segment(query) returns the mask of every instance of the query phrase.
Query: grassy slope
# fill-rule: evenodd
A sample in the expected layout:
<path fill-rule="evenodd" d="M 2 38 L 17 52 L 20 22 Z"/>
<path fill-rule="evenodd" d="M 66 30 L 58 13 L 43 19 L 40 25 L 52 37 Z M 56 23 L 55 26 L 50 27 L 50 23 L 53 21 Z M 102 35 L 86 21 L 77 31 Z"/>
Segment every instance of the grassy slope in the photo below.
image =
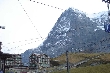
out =
<path fill-rule="evenodd" d="M 73 69 L 70 70 L 70 73 L 110 73 L 110 68 L 109 70 L 110 66 L 110 63 L 106 64 L 103 64 L 95 66 L 86 65 L 86 67 L 81 67 Z M 98 55 L 100 55 L 100 54 L 89 54 L 85 53 L 87 54 L 83 53 L 79 53 L 75 54 L 69 54 L 69 61 L 73 63 L 76 62 L 77 62 L 86 58 L 90 58 L 94 57 Z M 102 55 L 101 56 L 92 60 L 92 59 L 87 63 L 91 63 L 89 62 L 93 63 L 95 61 L 102 61 L 100 60 L 106 61 L 110 61 L 110 54 L 101 54 Z M 54 60 L 58 60 L 62 63 L 67 60 L 65 60 L 66 58 L 64 54 L 56 58 L 54 58 Z M 58 71 L 52 73 L 67 73 L 65 69 L 64 71 Z"/>
<path fill-rule="evenodd" d="M 110 68 L 110 64 L 107 64 L 103 65 L 93 66 L 83 67 L 72 69 L 70 69 L 70 73 L 110 73 L 110 69 L 108 68 Z M 58 71 L 52 73 L 67 73 L 65 69 L 64 71 Z"/>
<path fill-rule="evenodd" d="M 71 63 L 75 63 L 79 61 L 86 59 L 84 58 L 89 58 L 93 57 L 100 54 L 95 53 L 94 54 L 82 53 L 75 53 L 77 54 L 73 53 L 70 53 L 68 55 L 70 64 Z M 57 60 L 61 63 L 59 64 L 62 64 L 66 62 L 66 56 L 67 55 L 63 54 L 58 57 L 53 59 L 53 60 Z"/>
<path fill-rule="evenodd" d="M 110 61 L 110 53 L 106 54 L 105 54 L 100 57 L 101 59 L 106 61 Z"/>

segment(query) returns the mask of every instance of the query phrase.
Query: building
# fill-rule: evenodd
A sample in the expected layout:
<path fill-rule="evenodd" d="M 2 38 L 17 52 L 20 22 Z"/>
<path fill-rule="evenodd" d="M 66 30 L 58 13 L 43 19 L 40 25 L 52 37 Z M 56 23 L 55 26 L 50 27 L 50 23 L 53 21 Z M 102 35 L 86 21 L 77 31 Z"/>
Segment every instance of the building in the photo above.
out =
<path fill-rule="evenodd" d="M 30 55 L 29 60 L 29 62 L 30 66 L 29 64 L 30 68 L 36 68 L 37 69 L 50 67 L 50 60 L 49 56 L 48 56 L 45 54 L 38 54 L 34 53 Z"/>
<path fill-rule="evenodd" d="M 12 57 L 11 58 L 7 58 L 5 64 L 7 67 L 16 67 L 23 66 L 23 64 L 21 60 L 22 58 L 21 59 L 21 54 L 12 54 Z"/>
<path fill-rule="evenodd" d="M 2 47 L 1 48 L 2 42 L 0 42 L 0 70 L 4 71 L 2 72 L 5 73 L 5 62 L 7 58 L 11 58 L 13 56 L 11 54 L 5 53 L 4 53 L 1 51 Z"/>

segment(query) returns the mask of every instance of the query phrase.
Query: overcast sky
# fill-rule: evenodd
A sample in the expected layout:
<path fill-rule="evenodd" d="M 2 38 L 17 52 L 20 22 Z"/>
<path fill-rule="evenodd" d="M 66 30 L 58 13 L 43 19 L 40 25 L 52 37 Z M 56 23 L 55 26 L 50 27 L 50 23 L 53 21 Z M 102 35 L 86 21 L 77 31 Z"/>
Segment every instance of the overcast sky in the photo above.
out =
<path fill-rule="evenodd" d="M 42 44 L 43 41 L 47 36 L 49 32 L 52 28 L 56 22 L 58 18 L 65 9 L 72 7 L 80 10 L 85 12 L 89 14 L 96 13 L 107 10 L 106 4 L 100 0 L 33 0 L 36 1 L 36 2 L 31 1 L 27 0 L 0 0 L 0 25 L 5 26 L 6 29 L 0 29 L 0 41 L 4 42 L 3 43 L 2 47 L 2 51 L 6 53 L 23 53 L 25 50 L 37 47 L 41 44 Z M 63 10 L 57 9 L 50 7 L 47 6 L 48 5 L 54 6 L 57 7 L 62 8 Z M 41 3 L 41 2 L 47 4 L 47 5 L 43 5 L 36 3 L 37 2 L 37 1 Z M 26 12 L 24 12 L 23 8 L 24 8 Z M 26 14 L 27 11 L 28 17 Z M 43 39 L 41 38 L 42 36 L 43 38 Z M 30 20 L 29 18 L 30 16 Z"/>

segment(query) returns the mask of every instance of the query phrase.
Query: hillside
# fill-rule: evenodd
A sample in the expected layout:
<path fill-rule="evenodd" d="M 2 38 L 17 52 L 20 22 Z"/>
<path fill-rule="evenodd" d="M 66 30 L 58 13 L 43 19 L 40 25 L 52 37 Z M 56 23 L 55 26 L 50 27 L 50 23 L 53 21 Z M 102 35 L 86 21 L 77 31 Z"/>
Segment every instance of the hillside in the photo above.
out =
<path fill-rule="evenodd" d="M 107 73 L 110 71 L 106 68 L 110 66 L 110 56 L 109 58 L 110 54 L 110 53 L 90 53 L 92 54 L 86 53 L 76 53 L 78 54 L 69 53 L 68 55 L 69 59 L 70 73 L 87 73 L 85 72 L 89 73 L 91 70 L 92 72 L 93 73 L 101 73 L 99 72 L 103 73 Z M 64 72 L 65 73 L 67 68 L 66 67 L 66 62 L 63 62 L 67 60 L 66 59 L 65 54 L 62 55 L 56 58 L 53 58 L 53 60 L 58 61 L 61 65 L 56 67 L 55 69 L 54 67 L 52 68 L 47 69 L 48 71 L 52 71 L 52 73 L 60 73 Z M 83 60 L 88 59 L 90 60 L 85 61 Z M 105 69 L 105 71 L 104 71 L 100 69 Z M 82 63 L 79 62 L 83 61 L 82 62 Z M 79 65 L 75 65 L 78 64 L 79 63 Z M 82 72 L 83 70 L 84 72 Z"/>
<path fill-rule="evenodd" d="M 85 60 L 85 59 L 94 57 L 100 54 L 96 53 L 90 53 L 92 54 L 88 53 L 69 53 L 68 55 L 69 63 L 76 63 L 80 61 Z M 62 64 L 66 63 L 66 54 L 63 54 L 57 57 L 53 58 L 53 60 L 55 60 L 59 61 L 60 64 Z"/>
<path fill-rule="evenodd" d="M 69 63 L 76 63 L 86 59 L 91 59 L 91 60 L 87 62 L 93 61 L 92 60 L 92 58 L 94 62 L 96 60 L 99 61 L 105 61 L 103 62 L 108 61 L 110 61 L 110 53 L 69 53 L 68 55 Z M 56 60 L 57 61 L 61 64 L 66 63 L 66 54 L 63 54 L 57 57 L 51 59 L 53 60 Z M 91 62 L 91 63 L 92 63 L 93 62 Z"/>
<path fill-rule="evenodd" d="M 105 65 L 91 66 L 86 67 L 82 67 L 74 69 L 75 68 L 71 69 L 70 68 L 70 73 L 109 73 L 110 71 L 110 69 L 108 69 L 110 66 L 110 64 L 105 64 Z M 67 73 L 67 71 L 65 70 L 61 71 L 56 71 L 51 73 Z"/>

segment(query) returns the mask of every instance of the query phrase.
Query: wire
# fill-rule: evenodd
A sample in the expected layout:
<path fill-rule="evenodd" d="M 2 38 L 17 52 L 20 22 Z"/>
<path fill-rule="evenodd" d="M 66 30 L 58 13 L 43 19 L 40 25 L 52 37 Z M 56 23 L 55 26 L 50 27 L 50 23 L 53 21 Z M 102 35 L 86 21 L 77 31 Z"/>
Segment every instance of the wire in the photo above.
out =
<path fill-rule="evenodd" d="M 28 42 L 27 44 L 24 44 L 11 48 L 4 46 L 2 47 L 6 48 L 10 48 L 7 50 L 9 51 L 9 49 L 13 49 L 19 48 L 23 46 L 25 46 L 31 44 L 35 42 L 38 42 L 36 41 L 32 42 Z"/>
<path fill-rule="evenodd" d="M 35 25 L 33 23 L 31 19 L 26 11 L 23 6 L 20 2 L 19 0 L 18 0 L 20 5 L 21 6 L 23 10 L 26 14 L 28 18 L 31 22 L 32 26 L 33 24 L 35 29 L 36 28 L 36 30 L 41 39 L 43 40 L 43 38 L 38 31 Z"/>
<path fill-rule="evenodd" d="M 36 39 L 38 40 L 31 39 L 28 43 L 29 44 L 34 43 L 32 41 L 36 42 L 40 40 Z M 7 47 L 3 45 L 2 47 Z M 11 43 L 14 44 L 15 44 L 15 42 Z M 21 41 L 18 42 L 21 43 Z M 9 45 L 11 45 L 10 42 Z M 26 42 L 27 42 L 27 41 L 26 40 Z M 25 45 L 26 45 L 26 44 L 25 43 Z M 20 47 L 20 46 L 19 45 L 19 47 Z"/>
<path fill-rule="evenodd" d="M 50 7 L 61 10 L 65 10 L 64 9 L 54 6 L 46 4 L 41 2 L 36 1 L 32 1 L 42 5 Z M 29 0 L 31 1 L 33 0 Z"/>
<path fill-rule="evenodd" d="M 65 10 L 54 6 L 45 4 L 46 3 L 36 2 L 37 3 L 44 5 L 46 5 L 50 7 L 62 10 Z M 29 19 L 33 25 L 34 25 L 32 21 L 25 9 L 24 9 L 22 4 L 19 2 L 23 10 L 26 14 Z M 37 31 L 40 37 L 43 39 L 38 31 Z M 19 41 L 17 42 L 21 42 L 23 41 Z M 8 43 L 6 44 L 10 44 L 12 43 Z M 11 42 L 14 43 L 16 42 Z M 33 2 L 35 2 L 34 0 Z M 77 30 L 76 28 L 75 30 Z M 26 39 L 25 41 L 27 41 Z M 18 1 L 19 1 L 20 0 L 18 0 Z M 31 1 L 32 0 L 30 0 L 30 1 Z M 36 26 L 34 26 L 34 27 L 35 27 Z M 36 30 L 37 30 L 37 29 L 36 28 Z M 36 37 L 36 39 L 37 39 L 37 38 Z"/>
<path fill-rule="evenodd" d="M 34 38 L 32 39 L 19 41 L 18 40 L 17 43 L 26 42 L 32 40 L 38 40 L 38 38 Z M 9 42 L 11 43 L 6 43 L 9 44 L 15 44 L 16 42 Z"/>

